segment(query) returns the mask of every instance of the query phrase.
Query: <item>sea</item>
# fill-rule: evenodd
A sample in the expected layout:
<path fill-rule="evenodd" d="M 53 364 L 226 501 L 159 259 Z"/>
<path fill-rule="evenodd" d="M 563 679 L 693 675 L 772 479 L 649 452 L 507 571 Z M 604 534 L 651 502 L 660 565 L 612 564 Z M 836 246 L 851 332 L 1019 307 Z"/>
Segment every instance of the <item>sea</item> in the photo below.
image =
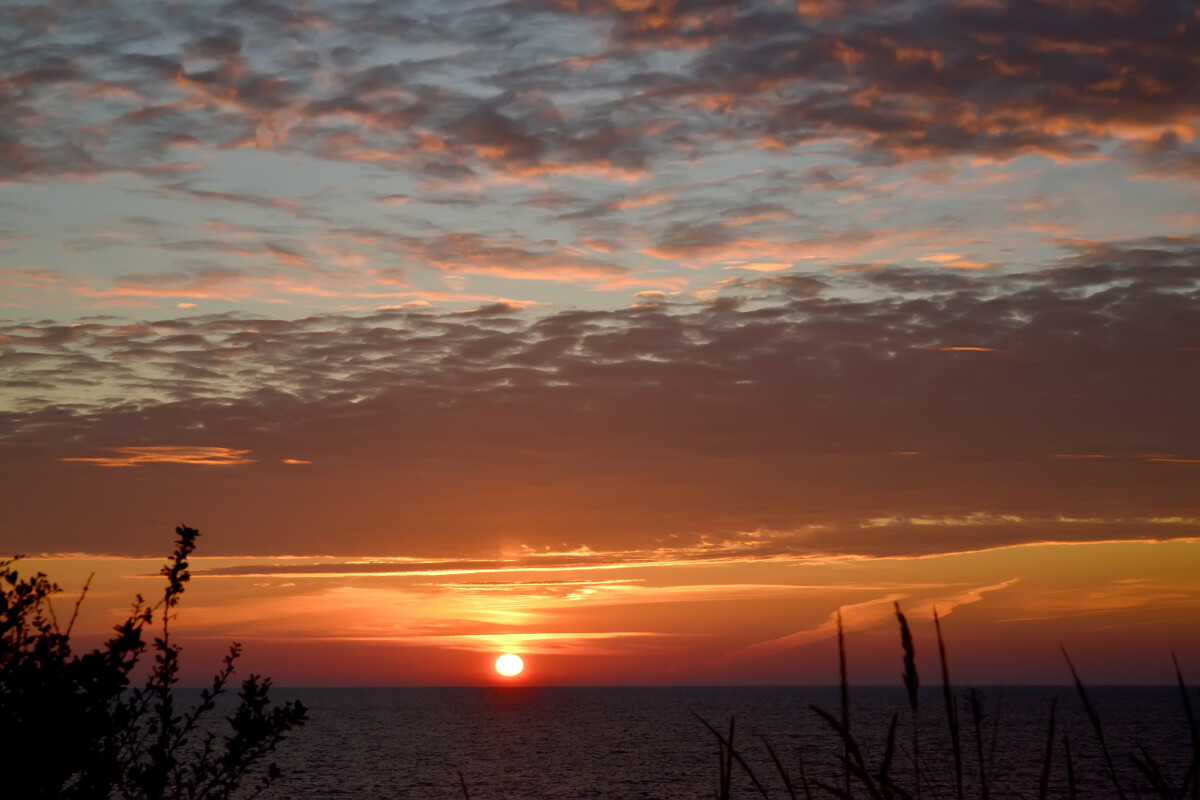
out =
<path fill-rule="evenodd" d="M 705 722 L 728 736 L 732 725 L 734 747 L 746 766 L 733 762 L 729 796 L 789 798 L 784 771 L 796 797 L 805 797 L 804 782 L 814 797 L 834 797 L 826 787 L 844 788 L 843 742 L 814 706 L 840 717 L 838 687 L 535 687 L 510 685 L 474 688 L 274 688 L 276 700 L 299 699 L 310 709 L 308 725 L 291 733 L 272 757 L 284 774 L 267 796 L 288 798 L 390 800 L 398 798 L 682 800 L 720 797 L 720 744 Z M 957 699 L 964 785 L 968 797 L 980 797 L 983 779 L 990 798 L 1037 798 L 1046 755 L 1052 703 L 1056 716 L 1046 797 L 1069 797 L 1066 744 L 1069 740 L 1077 798 L 1116 797 L 1092 723 L 1074 687 L 991 687 L 978 690 L 979 725 L 966 698 Z M 850 726 L 867 770 L 876 775 L 884 761 L 891 719 L 897 718 L 890 774 L 911 793 L 915 777 L 913 751 L 919 753 L 922 798 L 955 797 L 957 781 L 945 704 L 939 687 L 921 689 L 914 737 L 914 717 L 903 688 L 852 688 Z M 1183 784 L 1193 747 L 1180 691 L 1171 687 L 1095 687 L 1088 689 L 1114 769 L 1130 797 L 1148 791 L 1149 782 L 1130 756 L 1151 759 L 1173 788 Z M 853 797 L 868 797 L 860 783 L 852 783 Z"/>

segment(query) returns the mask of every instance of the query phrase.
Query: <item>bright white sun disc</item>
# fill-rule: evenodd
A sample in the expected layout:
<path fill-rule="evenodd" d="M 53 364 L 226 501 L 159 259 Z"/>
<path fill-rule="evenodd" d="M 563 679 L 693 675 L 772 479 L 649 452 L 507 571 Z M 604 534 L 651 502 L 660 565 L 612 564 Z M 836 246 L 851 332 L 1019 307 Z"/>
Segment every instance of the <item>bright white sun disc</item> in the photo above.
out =
<path fill-rule="evenodd" d="M 503 676 L 510 677 L 518 675 L 523 669 L 523 661 L 519 656 L 510 653 L 499 656 L 495 663 L 495 668 L 498 673 Z"/>

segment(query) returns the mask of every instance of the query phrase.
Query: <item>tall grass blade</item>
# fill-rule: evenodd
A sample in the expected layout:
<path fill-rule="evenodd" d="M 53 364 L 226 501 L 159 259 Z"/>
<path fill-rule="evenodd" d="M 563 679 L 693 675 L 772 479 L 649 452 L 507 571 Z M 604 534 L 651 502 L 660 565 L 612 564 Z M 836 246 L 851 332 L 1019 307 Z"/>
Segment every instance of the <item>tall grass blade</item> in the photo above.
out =
<path fill-rule="evenodd" d="M 939 617 L 935 607 L 933 613 L 937 637 L 942 676 L 943 694 L 946 709 L 955 768 L 956 796 L 959 800 L 964 800 L 963 773 L 963 762 L 956 696 L 953 694 L 948 671 L 948 662 Z"/>
<path fill-rule="evenodd" d="M 884 755 L 879 772 L 879 782 L 885 798 L 890 798 L 895 787 L 890 777 L 890 772 L 896 748 L 896 733 L 898 725 L 899 715 L 895 711 L 890 722 Z"/>
<path fill-rule="evenodd" d="M 729 770 L 727 766 L 726 751 L 724 740 L 719 736 L 717 736 L 718 744 L 718 769 L 717 800 L 729 800 L 730 789 Z"/>
<path fill-rule="evenodd" d="M 1176 794 L 1170 788 L 1160 768 L 1143 746 L 1139 744 L 1139 749 L 1142 755 L 1140 759 L 1136 754 L 1130 756 L 1135 766 L 1145 777 L 1159 797 L 1165 800 L 1176 800 Z"/>
<path fill-rule="evenodd" d="M 1045 754 L 1039 784 L 1038 800 L 1046 800 L 1051 767 L 1056 721 L 1056 711 L 1057 697 L 1053 697 L 1051 705 L 1049 724 Z"/>
<path fill-rule="evenodd" d="M 987 770 L 989 778 L 989 786 L 993 782 L 995 775 L 995 762 L 998 749 L 999 736 L 1003 710 L 1003 701 L 1004 697 L 1003 688 L 1001 688 L 997 695 L 992 726 L 992 738 L 990 746 Z"/>
<path fill-rule="evenodd" d="M 731 772 L 732 760 L 736 760 L 746 773 L 764 800 L 769 800 L 769 794 L 758 779 L 749 765 L 733 746 L 732 741 L 727 739 L 703 718 L 693 712 L 693 714 L 718 740 L 725 748 Z M 733 731 L 733 718 L 731 718 L 731 735 Z M 729 788 L 727 785 L 724 789 L 727 797 Z M 729 774 L 724 777 L 729 781 Z"/>
<path fill-rule="evenodd" d="M 1064 733 L 1064 745 L 1068 787 L 1068 796 L 1069 800 L 1077 800 L 1077 787 L 1072 754 L 1069 738 L 1069 735 Z"/>
<path fill-rule="evenodd" d="M 836 614 L 839 664 L 841 719 L 843 729 L 849 734 L 850 729 L 849 712 L 849 690 L 843 624 L 840 607 Z M 850 774 L 849 768 L 844 768 L 844 775 L 845 790 L 847 797 L 852 797 Z M 843 763 L 848 764 L 848 752 L 844 745 L 843 750 Z"/>
<path fill-rule="evenodd" d="M 918 699 L 919 679 L 915 663 L 915 652 L 911 632 L 906 619 L 898 603 L 894 601 L 893 605 L 900 627 L 904 666 L 903 681 L 907 691 L 910 707 L 912 711 L 913 731 L 914 794 L 919 799 L 921 795 L 921 774 L 919 744 L 919 712 Z"/>
<path fill-rule="evenodd" d="M 1075 684 L 1101 748 L 1105 763 L 1105 772 L 1122 800 L 1126 800 L 1126 795 L 1122 786 L 1106 743 L 1100 719 L 1091 703 L 1084 686 L 1065 648 L 1061 647 L 1062 651 L 1070 669 Z"/>
<path fill-rule="evenodd" d="M 1189 773 L 1190 781 L 1185 781 L 1185 787 L 1190 783 L 1191 791 L 1191 797 L 1195 800 L 1200 797 L 1200 729 L 1197 724 L 1192 705 L 1176 654 L 1172 652 L 1172 659 L 1174 664 L 1177 681 L 1180 689 L 1193 749 L 1193 760 Z"/>
<path fill-rule="evenodd" d="M 470 797 L 467 785 L 461 769 L 457 769 L 458 775 L 460 779 L 460 784 L 465 800 L 470 800 Z"/>
<path fill-rule="evenodd" d="M 790 800 L 796 800 L 796 795 L 787 771 L 774 751 L 766 737 L 763 737 L 763 742 L 773 762 L 783 781 L 789 796 Z"/>
<path fill-rule="evenodd" d="M 733 746 L 735 727 L 735 717 L 731 715 L 728 740 L 725 744 L 726 750 L 726 760 L 724 770 L 725 779 L 724 790 L 725 797 L 729 798 L 731 790 L 732 770 Z"/>
<path fill-rule="evenodd" d="M 812 800 L 812 795 L 804 764 L 803 755 L 798 753 L 798 769 L 801 781 L 802 788 L 804 792 L 806 800 Z"/>
<path fill-rule="evenodd" d="M 1188 787 L 1192 786 L 1193 796 L 1195 791 L 1197 771 L 1197 761 L 1193 760 L 1185 774 L 1178 796 L 1185 799 L 1188 795 Z"/>
<path fill-rule="evenodd" d="M 883 800 L 882 796 L 875 784 L 868 771 L 859 745 L 850 734 L 833 715 L 812 704 L 811 709 L 830 725 L 841 738 L 849 755 L 844 764 L 849 771 L 862 782 L 871 797 L 877 800 Z M 846 794 L 845 789 L 838 789 L 832 793 L 842 796 Z M 822 786 L 826 791 L 830 791 L 830 787 Z"/>
<path fill-rule="evenodd" d="M 898 602 L 894 602 L 895 613 L 900 626 L 902 647 L 904 652 L 904 672 L 902 676 L 907 692 L 910 706 L 914 712 L 918 710 L 918 697 L 919 679 L 915 664 L 915 652 L 911 632 L 905 616 L 900 608 Z"/>
<path fill-rule="evenodd" d="M 725 749 L 723 744 L 718 740 L 718 765 L 719 771 L 717 789 L 717 800 L 729 800 L 728 795 L 728 784 L 726 780 L 725 757 Z"/>
<path fill-rule="evenodd" d="M 983 714 L 981 696 L 977 689 L 971 688 L 968 694 L 969 705 L 971 709 L 975 733 L 976 747 L 980 778 L 980 794 L 981 800 L 988 800 L 990 791 L 988 771 L 984 757 L 983 738 L 982 730 L 983 724 Z"/>
<path fill-rule="evenodd" d="M 832 796 L 841 800 L 850 800 L 849 796 L 843 788 L 819 781 L 814 781 L 815 786 Z"/>

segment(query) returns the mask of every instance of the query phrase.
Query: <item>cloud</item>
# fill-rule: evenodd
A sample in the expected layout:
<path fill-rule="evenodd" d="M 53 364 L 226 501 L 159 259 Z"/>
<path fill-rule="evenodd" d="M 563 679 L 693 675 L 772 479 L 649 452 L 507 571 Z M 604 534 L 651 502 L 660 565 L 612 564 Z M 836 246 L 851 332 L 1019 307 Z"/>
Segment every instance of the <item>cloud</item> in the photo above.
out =
<path fill-rule="evenodd" d="M 893 603 L 905 599 L 908 595 L 901 593 L 893 593 L 882 597 L 843 606 L 819 626 L 758 643 L 724 655 L 716 660 L 714 664 L 726 664 L 741 660 L 766 657 L 807 644 L 835 637 L 837 633 L 837 614 L 842 614 L 843 630 L 849 632 L 868 629 L 879 626 L 894 617 Z"/>
<path fill-rule="evenodd" d="M 117 455 L 102 457 L 65 457 L 58 461 L 87 463 L 102 467 L 139 467 L 150 464 L 176 464 L 202 466 L 234 466 L 254 463 L 254 459 L 247 458 L 250 451 L 219 447 L 169 446 L 132 446 L 124 447 L 106 448 Z"/>
<path fill-rule="evenodd" d="M 967 346 L 945 346 L 936 348 L 939 352 L 963 352 L 990 353 L 1001 352 L 994 348 L 990 348 Z"/>
<path fill-rule="evenodd" d="M 642 47 L 685 48 L 699 51 L 691 81 L 673 87 L 676 103 L 697 108 L 716 96 L 722 98 L 721 111 L 777 146 L 843 139 L 862 160 L 897 161 L 967 153 L 1003 159 L 1034 152 L 1057 158 L 1097 157 L 1104 143 L 1183 131 L 1191 138 L 1198 97 L 1173 66 L 1191 61 L 1198 34 L 1191 12 L 1182 4 L 1141 3 L 1122 5 L 1009 0 L 986 4 L 931 2 L 902 7 L 891 5 L 831 4 L 820 14 L 812 13 L 813 4 L 801 4 L 794 14 L 776 5 L 752 3 L 711 15 L 692 7 L 605 9 L 620 19 L 619 36 Z"/>
<path fill-rule="evenodd" d="M 640 276 L 627 268 L 595 258 L 583 252 L 563 247 L 554 242 L 527 243 L 514 236 L 507 241 L 490 239 L 474 234 L 444 234 L 432 242 L 416 244 L 416 250 L 423 259 L 436 268 L 457 273 L 498 276 L 512 279 L 591 283 L 603 288 L 638 286 L 678 287 L 685 283 L 682 278 Z"/>
<path fill-rule="evenodd" d="M 20 227 L 38 231 L 36 244 L 12 242 L 11 269 L 43 269 L 52 242 L 68 249 L 50 260 L 63 285 L 14 278 L 4 306 L 70 313 L 90 298 L 111 306 L 153 308 L 206 299 L 256 310 L 286 302 L 300 315 L 463 295 L 600 306 L 581 290 L 701 290 L 727 277 L 851 265 L 880 268 L 875 281 L 950 286 L 957 278 L 903 267 L 927 263 L 965 272 L 958 284 L 1044 258 L 1043 233 L 1109 229 L 1121 212 L 1092 213 L 1105 177 L 1137 177 L 1159 197 L 1154 208 L 1178 208 L 1193 172 L 1198 97 L 1188 80 L 1197 36 L 1194 17 L 1179 3 L 1122 6 L 1066 2 L 828 4 L 828 8 L 757 1 L 737 4 L 464 4 L 454 20 L 417 9 L 394 15 L 364 5 L 319 3 L 292 15 L 265 13 L 255 4 L 229 2 L 173 16 L 118 2 L 77 14 L 4 12 L 4 26 L 22 46 L 0 56 L 0 177 L 29 202 Z M 77 181 L 99 219 L 83 222 L 23 186 Z M 1038 172 L 1074 169 L 1085 160 L 1079 193 L 1088 209 L 1047 192 Z M 35 225 L 48 213 L 56 220 L 46 231 Z"/>
<path fill-rule="evenodd" d="M 1123 579 L 1088 588 L 1065 588 L 1044 596 L 1035 604 L 1025 600 L 1016 609 L 1023 616 L 1006 618 L 1005 622 L 1023 622 L 1065 617 L 1118 614 L 1135 610 L 1175 608 L 1194 609 L 1199 605 L 1192 586 L 1161 579 Z"/>
<path fill-rule="evenodd" d="M 885 596 L 862 602 L 842 606 L 819 626 L 758 643 L 727 654 L 714 661 L 714 665 L 765 657 L 808 644 L 837 637 L 839 613 L 843 630 L 847 633 L 871 629 L 895 620 L 894 604 L 908 598 L 905 593 L 892 593 Z M 919 606 L 904 609 L 908 620 L 932 619 L 934 610 L 943 618 L 962 605 L 980 602 L 986 593 L 1005 589 L 1017 583 L 1019 579 L 1011 579 L 994 584 L 970 589 L 950 595 L 924 600 Z"/>
<path fill-rule="evenodd" d="M 252 4 L 227 4 L 215 12 L 168 16 L 124 4 L 56 18 L 53 25 L 11 9 L 5 27 L 27 45 L 0 61 L 5 126 L 0 134 L 6 180 L 31 180 L 129 170 L 144 175 L 173 165 L 181 148 L 210 151 L 261 148 L 392 168 L 482 170 L 521 176 L 587 173 L 645 176 L 655 164 L 709 150 L 722 140 L 751 138 L 774 148 L 835 141 L 864 163 L 962 154 L 1007 159 L 1031 152 L 1058 158 L 1093 158 L 1113 150 L 1162 172 L 1195 162 L 1197 92 L 1187 78 L 1200 35 L 1186 3 L 1124 4 L 1008 0 L 999 3 L 831 4 L 817 15 L 810 4 L 743 3 L 635 4 L 600 2 L 467 7 L 459 12 L 460 24 L 416 14 L 392 21 L 366 6 L 319 4 L 281 25 Z M 442 42 L 446 49 L 421 60 L 404 60 L 405 43 Z M 673 70 L 652 68 L 646 52 L 681 55 Z M 54 103 L 65 95 L 85 102 Z"/>
<path fill-rule="evenodd" d="M 721 552 L 747 558 L 836 555 L 917 556 L 1045 541 L 1190 537 L 1195 527 L 1150 525 L 1145 519 L 1195 519 L 1190 463 L 1200 448 L 1190 397 L 1200 392 L 1195 366 L 1200 248 L 1190 236 L 1114 242 L 1072 241 L 1062 258 L 1031 271 L 964 277 L 936 267 L 813 273 L 794 271 L 729 280 L 700 296 L 668 293 L 627 308 L 558 310 L 494 301 L 466 313 L 421 306 L 286 319 L 246 312 L 122 323 L 0 323 L 0 388 L 8 410 L 0 413 L 10 481 L 71 480 L 45 472 L 56 459 L 88 456 L 80 448 L 118 448 L 145 441 L 204 447 L 215 441 L 237 442 L 265 464 L 297 454 L 336 473 L 291 469 L 262 477 L 271 502 L 220 512 L 220 526 L 254 526 L 266 551 L 321 552 L 324 530 L 359 530 L 338 540 L 347 554 L 388 552 L 394 515 L 403 519 L 405 548 L 427 556 L 476 552 L 481 542 L 511 541 L 559 550 L 587 545 L 597 552 Z M 200 476 L 172 499 L 228 491 Z M 65 525 L 54 549 L 80 549 Z M 113 533 L 118 550 L 135 545 L 133 534 Z M 1106 459 L 1052 458 L 1057 454 L 1094 454 Z M 305 519 L 300 540 L 291 517 Z"/>

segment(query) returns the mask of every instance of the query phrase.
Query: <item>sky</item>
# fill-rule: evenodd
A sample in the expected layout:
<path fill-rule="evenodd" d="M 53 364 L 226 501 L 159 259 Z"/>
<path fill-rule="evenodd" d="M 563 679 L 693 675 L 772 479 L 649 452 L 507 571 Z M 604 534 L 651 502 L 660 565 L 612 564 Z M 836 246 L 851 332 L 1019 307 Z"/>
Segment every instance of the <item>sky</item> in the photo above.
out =
<path fill-rule="evenodd" d="M 95 574 L 77 631 L 83 644 L 100 640 L 138 592 L 153 596 L 178 523 L 203 532 L 180 617 L 186 678 L 202 682 L 230 640 L 243 642 L 246 666 L 290 685 L 489 684 L 497 654 L 521 653 L 528 684 L 836 683 L 836 615 L 844 621 L 852 682 L 895 683 L 902 665 L 893 604 L 909 613 L 924 674 L 934 677 L 933 610 L 941 616 L 955 676 L 978 684 L 1069 682 L 1060 643 L 1092 683 L 1171 682 L 1171 653 L 1200 676 L 1200 160 L 1200 9 L 1191 0 L 543 0 L 491 2 L 5 3 L 0 9 L 0 554 L 23 554 L 73 595 Z"/>

